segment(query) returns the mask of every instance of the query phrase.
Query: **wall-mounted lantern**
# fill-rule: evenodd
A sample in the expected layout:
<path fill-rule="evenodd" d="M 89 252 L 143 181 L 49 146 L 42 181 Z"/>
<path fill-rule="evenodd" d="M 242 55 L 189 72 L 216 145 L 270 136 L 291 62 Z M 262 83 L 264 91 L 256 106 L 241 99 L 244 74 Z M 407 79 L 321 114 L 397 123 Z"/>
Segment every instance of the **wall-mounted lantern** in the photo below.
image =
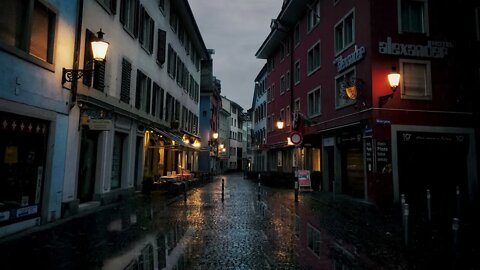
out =
<path fill-rule="evenodd" d="M 104 34 L 101 29 L 97 34 L 97 38 L 93 41 L 91 43 L 93 55 L 93 59 L 96 61 L 104 61 L 109 45 L 109 43 L 104 40 L 103 37 Z M 72 82 L 77 80 L 81 78 L 86 74 L 90 73 L 94 70 L 84 69 L 69 69 L 63 68 L 62 73 L 62 86 L 67 82 Z"/>
<path fill-rule="evenodd" d="M 392 93 L 382 96 L 379 97 L 379 106 L 380 108 L 387 103 L 387 101 L 391 98 L 393 98 L 393 96 L 398 87 L 400 80 L 400 74 L 396 71 L 396 67 L 392 67 L 392 70 L 390 74 L 388 74 L 388 79 L 392 92 Z"/>

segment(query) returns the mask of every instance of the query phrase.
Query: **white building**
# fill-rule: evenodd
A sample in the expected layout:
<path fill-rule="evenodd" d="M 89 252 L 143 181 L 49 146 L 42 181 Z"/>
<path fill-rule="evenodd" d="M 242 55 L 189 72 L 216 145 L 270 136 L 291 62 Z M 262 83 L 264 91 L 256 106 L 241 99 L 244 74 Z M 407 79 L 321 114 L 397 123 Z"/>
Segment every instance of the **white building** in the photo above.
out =
<path fill-rule="evenodd" d="M 198 140 L 199 93 L 201 61 L 209 56 L 187 0 L 163 1 L 131 0 L 118 1 L 108 0 L 85 0 L 82 8 L 83 20 L 79 20 L 79 68 L 91 68 L 91 51 L 88 45 L 90 41 L 96 38 L 96 32 L 100 29 L 105 32 L 104 39 L 110 43 L 105 62 L 96 62 L 93 78 L 87 76 L 78 82 L 77 99 L 69 116 L 68 149 L 69 162 L 65 168 L 65 177 L 63 195 L 64 213 L 114 201 L 128 195 L 161 176 L 169 174 L 179 174 L 197 169 L 198 155 L 194 146 L 199 145 Z M 75 88 L 74 84 L 66 83 L 64 87 Z"/>

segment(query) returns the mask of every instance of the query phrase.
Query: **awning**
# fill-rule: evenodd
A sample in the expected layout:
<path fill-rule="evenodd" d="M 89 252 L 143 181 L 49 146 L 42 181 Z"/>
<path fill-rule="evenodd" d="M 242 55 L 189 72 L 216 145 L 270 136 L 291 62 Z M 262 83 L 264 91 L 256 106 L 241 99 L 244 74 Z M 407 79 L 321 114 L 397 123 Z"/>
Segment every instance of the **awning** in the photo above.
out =
<path fill-rule="evenodd" d="M 164 136 L 167 138 L 173 140 L 171 141 L 175 141 L 175 144 L 182 147 L 189 148 L 195 150 L 199 150 L 189 144 L 184 142 L 181 137 L 166 131 L 155 129 L 155 132 L 157 132 L 163 136 Z"/>

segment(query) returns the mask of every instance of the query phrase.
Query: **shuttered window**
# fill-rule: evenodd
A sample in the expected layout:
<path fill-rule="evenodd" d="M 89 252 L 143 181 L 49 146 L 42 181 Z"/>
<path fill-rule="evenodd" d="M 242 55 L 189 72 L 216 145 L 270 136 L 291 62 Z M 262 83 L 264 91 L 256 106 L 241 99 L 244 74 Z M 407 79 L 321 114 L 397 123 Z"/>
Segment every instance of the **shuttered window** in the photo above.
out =
<path fill-rule="evenodd" d="M 94 88 L 100 91 L 103 91 L 105 87 L 105 73 L 106 67 L 105 60 L 101 61 L 94 61 L 95 65 L 94 63 L 93 82 L 93 88 Z"/>
<path fill-rule="evenodd" d="M 120 100 L 128 104 L 129 104 L 130 100 L 130 93 L 131 77 L 131 73 L 132 67 L 130 61 L 129 63 L 126 59 L 122 59 L 122 72 L 121 83 Z"/>
<path fill-rule="evenodd" d="M 120 12 L 120 21 L 124 27 L 125 30 L 131 34 L 136 37 L 138 33 L 138 28 L 139 0 L 123 0 L 121 1 Z"/>
<path fill-rule="evenodd" d="M 158 29 L 157 54 L 157 62 L 161 64 L 162 65 L 165 63 L 166 59 L 166 31 L 161 30 L 163 29 Z"/>

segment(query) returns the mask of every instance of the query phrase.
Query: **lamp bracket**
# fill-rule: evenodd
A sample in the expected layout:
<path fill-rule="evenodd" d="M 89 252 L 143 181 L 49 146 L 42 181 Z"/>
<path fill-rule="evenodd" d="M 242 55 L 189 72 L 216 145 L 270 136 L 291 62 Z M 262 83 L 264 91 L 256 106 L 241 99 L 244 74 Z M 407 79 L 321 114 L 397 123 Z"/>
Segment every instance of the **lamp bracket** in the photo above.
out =
<path fill-rule="evenodd" d="M 67 82 L 72 82 L 78 80 L 84 76 L 89 76 L 93 71 L 93 69 L 69 69 L 63 68 L 62 71 L 62 86 Z"/>

